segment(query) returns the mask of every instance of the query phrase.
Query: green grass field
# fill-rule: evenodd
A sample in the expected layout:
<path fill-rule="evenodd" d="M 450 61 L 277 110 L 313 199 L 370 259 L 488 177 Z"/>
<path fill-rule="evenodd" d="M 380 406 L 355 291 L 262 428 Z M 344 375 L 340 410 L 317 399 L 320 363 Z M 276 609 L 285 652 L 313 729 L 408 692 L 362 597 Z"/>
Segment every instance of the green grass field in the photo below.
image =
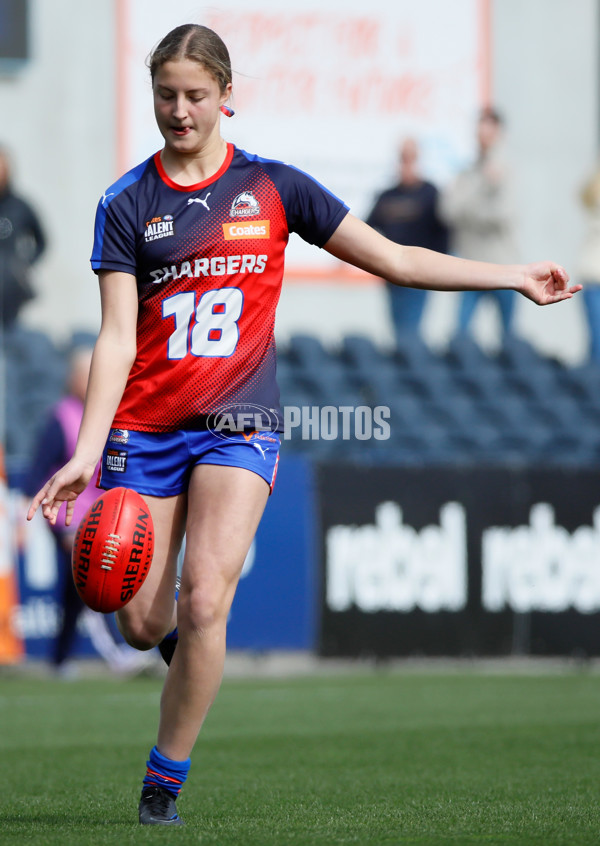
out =
<path fill-rule="evenodd" d="M 399 670 L 286 679 L 226 680 L 194 753 L 191 776 L 177 805 L 186 828 L 140 827 L 137 822 L 137 804 L 146 755 L 154 741 L 161 682 L 156 679 L 58 681 L 0 675 L 0 773 L 0 844 L 82 844 L 193 843 L 244 846 L 322 846 L 336 844 L 600 844 L 600 675 L 573 672 L 519 675 Z"/>

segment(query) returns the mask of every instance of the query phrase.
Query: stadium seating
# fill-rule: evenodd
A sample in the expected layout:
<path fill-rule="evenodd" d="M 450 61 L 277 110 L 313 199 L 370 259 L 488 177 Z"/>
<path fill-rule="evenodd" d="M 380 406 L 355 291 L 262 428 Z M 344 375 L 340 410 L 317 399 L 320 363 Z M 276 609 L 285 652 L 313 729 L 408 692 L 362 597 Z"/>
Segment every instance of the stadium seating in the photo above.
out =
<path fill-rule="evenodd" d="M 518 463 L 587 466 L 600 464 L 600 367 L 589 363 L 570 368 L 540 355 L 529 343 L 515 337 L 495 356 L 488 355 L 468 336 L 455 338 L 442 353 L 435 352 L 413 337 L 391 352 L 381 348 L 368 337 L 347 335 L 335 349 L 309 334 L 297 334 L 279 346 L 277 375 L 283 406 L 316 408 L 348 406 L 389 409 L 389 439 L 375 439 L 304 437 L 300 426 L 285 441 L 285 450 L 300 453 L 316 460 L 341 460 L 369 464 L 392 463 L 408 465 L 439 464 L 495 464 Z M 59 346 L 41 332 L 20 327 L 5 334 L 0 354 L 5 386 L 6 460 L 9 475 L 16 479 L 28 464 L 36 437 L 50 406 L 63 392 L 69 348 L 95 340 L 89 332 L 75 332 L 67 344 Z"/>
<path fill-rule="evenodd" d="M 315 338 L 304 335 L 293 337 L 280 350 L 280 360 L 290 359 L 295 363 L 292 374 L 285 364 L 286 378 L 280 381 L 282 403 L 300 405 L 297 386 L 301 384 L 308 403 L 337 405 L 340 396 L 346 404 L 384 405 L 390 409 L 390 439 L 302 444 L 298 430 L 286 444 L 286 449 L 301 451 L 317 458 L 332 457 L 366 463 L 436 464 L 507 463 L 590 465 L 600 463 L 600 368 L 588 364 L 570 368 L 539 354 L 531 344 L 513 335 L 496 355 L 488 355 L 471 338 L 464 336 L 453 339 L 443 353 L 435 353 L 422 342 L 411 337 L 392 351 L 385 351 L 368 338 L 353 334 L 344 338 L 337 349 L 327 348 Z"/>
<path fill-rule="evenodd" d="M 50 408 L 60 397 L 64 389 L 68 363 L 67 355 L 71 345 L 71 340 L 63 347 L 58 346 L 42 331 L 16 326 L 3 333 L 0 348 L 0 384 L 4 384 L 4 415 L 6 464 L 9 480 L 17 485 L 27 471 L 37 437 Z"/>

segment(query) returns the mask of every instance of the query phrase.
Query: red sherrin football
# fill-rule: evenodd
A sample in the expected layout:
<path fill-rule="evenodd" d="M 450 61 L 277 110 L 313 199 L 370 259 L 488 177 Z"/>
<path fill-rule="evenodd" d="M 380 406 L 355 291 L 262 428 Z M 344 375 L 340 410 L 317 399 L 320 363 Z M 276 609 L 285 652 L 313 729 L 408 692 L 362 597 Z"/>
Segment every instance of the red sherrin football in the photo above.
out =
<path fill-rule="evenodd" d="M 154 531 L 151 515 L 142 497 L 136 492 L 130 489 L 119 487 L 103 493 L 86 512 L 76 532 L 72 555 L 72 571 L 77 592 L 85 604 L 93 610 L 108 613 L 118 610 L 130 601 L 140 588 L 148 574 L 152 560 L 154 544 Z"/>

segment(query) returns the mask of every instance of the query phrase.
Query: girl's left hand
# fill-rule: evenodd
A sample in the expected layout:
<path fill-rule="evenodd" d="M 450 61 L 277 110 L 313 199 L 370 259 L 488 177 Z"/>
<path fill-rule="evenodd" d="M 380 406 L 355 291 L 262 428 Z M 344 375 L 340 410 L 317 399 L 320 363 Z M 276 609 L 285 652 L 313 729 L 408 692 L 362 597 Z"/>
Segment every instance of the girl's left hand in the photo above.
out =
<path fill-rule="evenodd" d="M 564 268 L 552 262 L 540 262 L 524 266 L 524 282 L 520 290 L 523 295 L 539 305 L 546 305 L 569 299 L 577 292 L 582 289 L 582 285 L 569 285 L 569 276 Z"/>

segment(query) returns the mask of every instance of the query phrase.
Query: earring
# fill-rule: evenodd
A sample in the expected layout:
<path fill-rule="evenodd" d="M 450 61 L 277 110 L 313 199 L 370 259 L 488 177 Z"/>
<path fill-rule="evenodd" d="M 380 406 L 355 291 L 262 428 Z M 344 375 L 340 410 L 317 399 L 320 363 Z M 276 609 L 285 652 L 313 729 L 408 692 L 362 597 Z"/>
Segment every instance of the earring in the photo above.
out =
<path fill-rule="evenodd" d="M 226 105 L 221 105 L 220 108 L 221 111 L 225 116 L 230 117 L 234 116 L 235 113 L 233 109 Z"/>

